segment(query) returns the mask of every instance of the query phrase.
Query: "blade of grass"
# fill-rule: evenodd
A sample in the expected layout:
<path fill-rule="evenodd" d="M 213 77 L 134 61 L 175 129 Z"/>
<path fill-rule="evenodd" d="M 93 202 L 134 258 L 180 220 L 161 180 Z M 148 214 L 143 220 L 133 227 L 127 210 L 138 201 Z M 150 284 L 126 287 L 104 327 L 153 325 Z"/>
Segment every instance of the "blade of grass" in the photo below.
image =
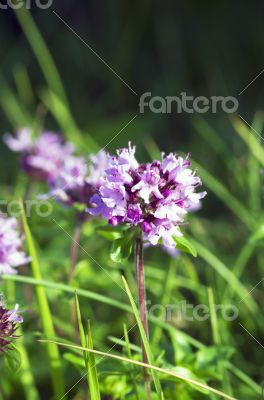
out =
<path fill-rule="evenodd" d="M 49 86 L 52 90 L 67 105 L 68 101 L 65 92 L 59 73 L 48 48 L 39 31 L 29 11 L 24 7 L 16 7 L 14 11 L 22 29 L 38 61 L 39 65 L 46 80 Z"/>
<path fill-rule="evenodd" d="M 1 88 L 0 95 L 0 103 L 3 110 L 10 123 L 14 128 L 26 126 L 30 125 L 32 121 L 31 117 L 21 105 L 18 99 L 9 87 L 1 75 L 0 76 L 0 84 Z"/>
<path fill-rule="evenodd" d="M 136 305 L 127 283 L 124 277 L 122 277 L 125 289 L 129 299 L 139 329 L 141 338 L 144 346 L 148 362 L 151 364 L 155 363 L 154 362 L 154 358 L 152 354 L 149 342 L 144 328 L 142 323 L 141 318 Z M 159 379 L 155 371 L 153 369 L 152 371 L 152 375 L 157 394 L 158 394 L 159 399 L 162 399 L 162 391 Z"/>
<path fill-rule="evenodd" d="M 251 388 L 255 393 L 259 395 L 261 392 L 261 386 L 257 384 L 247 375 L 232 364 L 231 363 L 227 363 L 226 365 L 228 370 L 229 370 L 239 379 Z"/>
<path fill-rule="evenodd" d="M 241 300 L 245 296 L 247 297 L 247 301 L 245 304 L 250 310 L 252 312 L 256 314 L 260 311 L 258 306 L 252 297 L 248 292 L 248 291 L 229 268 L 203 245 L 192 238 L 191 241 L 196 248 L 199 256 L 205 260 L 230 286 Z"/>
<path fill-rule="evenodd" d="M 249 197 L 249 201 L 250 207 L 254 215 L 259 215 L 261 208 L 261 201 L 262 197 L 261 192 L 261 183 L 260 164 L 258 160 L 256 160 L 251 151 L 248 158 L 248 175 Z M 263 115 L 257 112 L 253 122 L 252 128 L 258 132 L 262 130 L 263 124 Z M 249 138 L 249 147 L 251 147 L 251 142 L 255 139 L 252 134 Z M 257 140 L 260 141 L 259 137 Z"/>
<path fill-rule="evenodd" d="M 249 230 L 253 230 L 255 225 L 256 225 L 256 221 L 254 217 L 248 212 L 247 208 L 242 205 L 228 190 L 219 180 L 214 177 L 200 165 L 192 160 L 194 164 L 198 169 L 203 182 L 205 186 L 209 188 L 233 213 L 247 226 Z"/>
<path fill-rule="evenodd" d="M 85 135 L 80 131 L 75 122 L 68 107 L 53 91 L 47 90 L 41 96 L 42 101 L 52 114 L 59 124 L 61 129 L 65 134 L 69 140 L 80 146 L 80 149 L 87 145 L 89 152 L 99 151 L 99 146 L 89 134 L 85 131 Z"/>
<path fill-rule="evenodd" d="M 162 305 L 169 304 L 170 300 L 171 292 L 174 289 L 175 283 L 174 279 L 176 275 L 176 270 L 177 264 L 174 258 L 170 261 L 169 268 L 168 273 L 167 273 L 165 281 L 162 286 L 162 291 L 163 295 L 160 301 L 158 302 Z M 162 328 L 158 326 L 156 326 L 153 335 L 153 343 L 154 345 L 158 345 L 162 335 Z"/>
<path fill-rule="evenodd" d="M 133 314 L 132 308 L 127 305 L 123 303 L 108 298 L 108 297 L 82 289 L 77 289 L 64 284 L 55 283 L 43 280 L 37 280 L 33 278 L 24 276 L 14 275 L 2 275 L 3 281 L 16 281 L 14 282 L 29 284 L 35 286 L 42 286 L 50 289 L 62 291 L 73 294 L 77 293 L 79 296 L 101 302 L 101 303 L 110 305 L 114 307 Z M 233 371 L 236 376 L 237 376 L 251 387 L 255 391 L 259 390 L 260 386 L 258 385 L 243 372 L 236 367 L 232 364 L 228 362 L 227 364 L 227 368 Z M 179 331 L 174 327 L 150 315 L 149 319 L 151 322 L 160 326 L 166 331 L 173 333 Z M 201 349 L 205 348 L 206 346 L 197 340 L 191 337 L 187 334 L 181 331 L 181 335 L 183 335 L 187 342 L 191 344 L 194 348 Z M 138 351 L 142 351 L 141 350 L 138 346 Z"/>
<path fill-rule="evenodd" d="M 230 150 L 226 144 L 224 140 L 222 140 L 221 136 L 217 134 L 217 133 L 213 128 L 205 119 L 199 116 L 197 117 L 198 116 L 194 117 L 192 121 L 192 125 L 194 128 L 198 133 L 211 147 L 215 152 L 215 153 L 224 155 L 226 158 L 226 155 L 230 154 Z"/>
<path fill-rule="evenodd" d="M 93 354 L 88 353 L 84 351 L 83 353 L 86 370 L 86 376 L 89 389 L 90 393 L 90 398 L 94 400 L 100 400 L 100 392 L 95 359 Z M 87 347 L 93 349 L 90 325 L 88 321 L 88 335 L 85 335 L 84 327 L 82 323 L 81 314 L 77 292 L 75 295 L 76 309 L 78 325 L 79 329 L 80 339 L 82 347 Z"/>
<path fill-rule="evenodd" d="M 252 154 L 259 162 L 263 167 L 264 165 L 264 150 L 259 141 L 256 137 L 256 132 L 255 132 L 248 127 L 238 116 L 232 115 L 230 118 L 233 127 L 235 131 L 242 139 L 246 144 L 250 150 Z"/>
<path fill-rule="evenodd" d="M 116 337 L 110 336 L 108 336 L 108 340 L 109 340 L 115 344 L 116 344 L 122 347 L 127 347 L 127 345 L 126 341 Z M 138 346 L 134 344 L 130 343 L 129 342 L 130 351 L 132 350 L 137 353 L 141 354 L 142 353 L 142 349 Z"/>
<path fill-rule="evenodd" d="M 64 379 L 63 381 L 62 367 L 58 346 L 55 344 L 50 344 L 48 347 L 48 353 L 51 370 L 52 380 L 55 394 L 57 398 L 61 398 L 65 394 Z M 46 293 L 43 287 L 37 284 L 36 289 L 36 294 L 40 316 L 41 321 L 44 333 L 48 336 L 55 336 L 55 332 L 53 324 L 52 317 L 47 298 Z M 31 259 L 32 273 L 35 279 L 42 279 L 41 271 L 36 249 L 34 242 L 26 217 L 22 201 L 20 199 L 20 205 L 24 230 L 26 236 L 28 248 Z"/>
<path fill-rule="evenodd" d="M 16 65 L 13 72 L 14 78 L 16 85 L 17 91 L 21 102 L 27 106 L 29 108 L 33 107 L 34 105 L 34 96 L 29 76 L 28 72 L 24 65 L 20 64 Z"/>
<path fill-rule="evenodd" d="M 89 351 L 87 360 L 88 376 L 88 377 L 91 399 L 95 400 L 99 400 L 101 399 L 99 386 L 98 375 L 96 365 L 95 355 L 91 352 L 90 353 Z M 93 345 L 91 328 L 90 321 L 88 321 L 86 340 L 86 347 L 90 349 L 91 350 L 93 350 Z"/>
<path fill-rule="evenodd" d="M 54 342 L 58 345 L 68 348 L 72 348 L 81 350 L 93 353 L 100 356 L 112 358 L 120 361 L 129 363 L 147 368 L 153 371 L 158 372 L 174 377 L 187 383 L 191 384 L 208 391 L 228 400 L 238 400 L 226 394 L 209 386 L 192 379 L 186 377 L 176 373 L 170 370 L 165 369 L 149 364 L 127 358 L 112 354 L 90 349 L 89 348 L 85 348 L 78 346 L 74 346 L 70 345 L 60 342 Z M 48 340 L 39 340 L 39 342 L 44 343 L 49 343 L 53 341 Z"/>
<path fill-rule="evenodd" d="M 80 296 L 103 303 L 130 313 L 134 313 L 133 312 L 132 308 L 126 304 L 110 298 L 87 290 L 75 288 L 68 285 L 49 281 L 36 279 L 30 277 L 15 275 L 2 275 L 1 278 L 5 281 L 12 281 L 29 284 L 35 286 L 40 286 L 48 288 L 55 290 L 62 291 L 66 293 L 70 293 L 74 295 L 76 292 Z M 165 330 L 171 332 L 177 331 L 176 328 L 161 320 L 153 316 L 150 316 L 149 319 L 152 323 L 157 324 Z M 183 332 L 181 332 L 182 334 L 190 344 L 196 348 L 203 348 L 204 346 L 202 343 Z"/>
<path fill-rule="evenodd" d="M 219 326 L 216 313 L 214 296 L 212 288 L 208 288 L 208 298 L 209 302 L 210 318 L 213 337 L 214 344 L 215 344 L 218 349 L 218 353 L 220 357 L 219 346 L 221 346 L 221 338 Z M 223 377 L 222 382 L 222 390 L 228 393 L 228 394 L 232 394 L 231 389 L 229 378 L 229 376 L 226 372 L 225 366 L 224 365 L 224 361 L 220 359 L 218 364 L 220 376 L 222 376 Z"/>
<path fill-rule="evenodd" d="M 127 355 L 129 359 L 132 359 L 131 347 L 128 334 L 127 327 L 125 323 L 124 326 L 124 333 Z M 137 389 L 137 385 L 135 377 L 136 372 L 135 367 L 133 364 L 131 367 L 131 378 L 133 386 L 135 393 L 135 398 L 138 400 L 140 400 L 139 397 Z M 141 349 L 140 350 L 141 352 Z"/>
<path fill-rule="evenodd" d="M 35 385 L 35 381 L 32 372 L 32 370 L 29 359 L 28 354 L 25 347 L 24 342 L 22 329 L 20 328 L 18 332 L 18 334 L 20 337 L 19 341 L 18 341 L 16 346 L 18 350 L 20 353 L 22 362 L 21 363 L 21 368 L 19 372 L 19 378 L 21 383 L 23 387 L 25 398 L 27 400 L 38 400 L 40 399 L 39 394 L 37 390 Z"/>

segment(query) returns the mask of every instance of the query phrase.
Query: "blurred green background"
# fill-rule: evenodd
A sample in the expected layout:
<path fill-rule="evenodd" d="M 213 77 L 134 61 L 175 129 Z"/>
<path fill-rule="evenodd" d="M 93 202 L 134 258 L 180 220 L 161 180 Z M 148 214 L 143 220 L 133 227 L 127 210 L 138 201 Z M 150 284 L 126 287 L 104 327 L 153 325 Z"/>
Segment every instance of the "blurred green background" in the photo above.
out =
<path fill-rule="evenodd" d="M 32 4 L 31 12 L 55 60 L 68 97 L 73 115 L 81 128 L 90 132 L 100 144 L 111 138 L 122 124 L 122 119 L 128 122 L 138 110 L 138 97 L 125 86 L 73 33 L 53 12 L 57 12 L 81 38 L 97 52 L 133 89 L 139 95 L 149 90 L 154 95 L 176 95 L 184 91 L 191 95 L 227 95 L 238 96 L 240 104 L 240 112 L 250 123 L 253 114 L 262 104 L 262 94 L 260 89 L 263 84 L 264 77 L 260 76 L 241 96 L 237 95 L 262 69 L 264 64 L 263 41 L 263 23 L 262 18 L 263 4 L 259 1 L 236 2 L 222 1 L 167 1 L 163 2 L 139 1 L 80 1 L 76 2 L 68 0 L 61 2 L 54 0 L 52 6 L 46 10 L 37 9 L 34 0 L 30 0 Z M 0 51 L 1 67 L 1 75 L 14 90 L 14 75 L 21 66 L 27 68 L 34 93 L 37 99 L 45 84 L 43 77 L 35 57 L 14 15 L 10 8 L 0 12 L 1 47 Z M 140 141 L 151 132 L 162 148 L 171 150 L 178 147 L 187 148 L 199 140 L 191 125 L 192 119 L 190 115 L 173 115 L 150 114 L 141 116 L 131 128 L 133 141 Z M 204 116 L 217 128 L 219 134 L 228 143 L 232 142 L 232 134 L 225 124 L 226 114 L 211 115 Z M 125 131 L 111 147 L 126 143 L 130 135 Z M 10 128 L 10 122 L 1 114 L 1 132 Z M 211 156 L 200 147 L 201 158 Z M 48 125 L 56 129 L 54 122 L 48 117 Z M 35 102 L 30 111 L 35 112 Z"/>
<path fill-rule="evenodd" d="M 2 134 L 23 125 L 46 128 L 61 131 L 78 145 L 81 152 L 97 150 L 94 142 L 110 151 L 126 145 L 129 140 L 137 145 L 138 157 L 143 161 L 157 154 L 157 150 L 191 152 L 205 185 L 208 194 L 199 213 L 192 216 L 189 233 L 206 247 L 198 248 L 199 258 L 193 262 L 187 259 L 180 261 L 180 275 L 189 280 L 186 288 L 184 283 L 172 297 L 175 301 L 184 298 L 197 302 L 207 296 L 203 291 L 205 286 L 213 286 L 217 302 L 239 302 L 236 284 L 226 290 L 230 277 L 225 270 L 231 270 L 249 291 L 262 279 L 264 272 L 263 261 L 263 246 L 254 235 L 263 225 L 263 177 L 261 173 L 264 163 L 263 151 L 259 137 L 263 127 L 262 105 L 263 101 L 264 64 L 263 3 L 259 1 L 234 2 L 226 1 L 100 1 L 54 1 L 52 7 L 42 11 L 33 4 L 30 11 L 57 67 L 59 78 L 46 50 L 25 13 L 9 9 L 0 11 L 1 46 L 0 51 L 0 117 Z M 148 111 L 132 120 L 138 113 L 139 96 L 145 92 L 160 96 L 180 95 L 181 91 L 193 96 L 236 96 L 239 102 L 238 116 L 231 116 L 220 111 L 216 114 L 155 114 Z M 234 363 L 259 384 L 263 378 L 261 370 L 263 354 L 257 344 L 236 324 L 222 323 L 223 343 L 235 347 Z M 68 245 L 62 237 L 58 237 L 56 227 L 47 231 L 49 220 L 35 224 L 34 232 L 39 241 L 51 250 L 52 256 L 43 255 L 44 263 L 51 258 L 55 266 L 59 266 L 58 257 L 66 254 Z M 168 258 L 158 249 L 146 255 L 150 265 L 148 279 L 150 295 L 159 299 L 163 290 L 163 269 L 159 277 L 160 262 L 168 269 Z M 261 343 L 264 332 L 261 311 L 263 295 L 260 285 L 253 293 L 257 305 L 251 315 L 246 306 L 240 309 L 240 320 Z M 1 145 L 0 150 L 0 184 L 13 185 L 18 175 L 17 157 Z M 109 314 L 102 305 L 97 306 L 99 318 L 94 328 L 98 344 L 104 342 L 109 326 Z M 207 344 L 211 343 L 210 325 L 204 330 L 198 325 L 185 327 L 191 335 Z M 107 262 L 107 251 L 101 254 L 102 241 L 95 242 L 87 233 L 89 249 Z M 252 393 L 244 383 L 237 391 L 239 398 L 254 399 L 259 388 Z M 104 286 L 92 269 L 91 280 L 99 293 L 105 290 Z M 117 338 L 122 332 L 118 314 L 115 329 Z M 193 280 L 200 289 L 199 295 L 189 287 Z M 111 288 L 111 295 L 123 301 L 122 295 Z M 57 240 L 50 243 L 51 232 Z M 56 278 L 62 273 L 56 268 Z M 130 90 L 117 74 L 130 86 Z M 116 73 L 111 72 L 105 61 Z M 253 125 L 254 131 L 246 124 Z M 226 268 L 216 260 L 221 260 Z"/>

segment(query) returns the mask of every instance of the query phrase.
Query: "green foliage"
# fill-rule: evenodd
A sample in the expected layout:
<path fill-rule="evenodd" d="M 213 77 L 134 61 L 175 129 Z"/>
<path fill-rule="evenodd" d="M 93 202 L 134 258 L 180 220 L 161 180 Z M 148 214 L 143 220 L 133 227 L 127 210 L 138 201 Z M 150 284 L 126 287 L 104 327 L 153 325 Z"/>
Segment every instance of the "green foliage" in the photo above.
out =
<path fill-rule="evenodd" d="M 185 237 L 174 237 L 177 249 L 183 252 L 191 254 L 193 257 L 197 257 L 197 252 L 195 248 L 189 240 Z"/>
<path fill-rule="evenodd" d="M 142 159 L 160 158 L 160 149 L 181 150 L 191 149 L 208 195 L 199 215 L 190 214 L 188 226 L 182 228 L 184 236 L 175 240 L 181 256 L 173 260 L 159 248 L 150 248 L 145 251 L 147 292 L 152 304 L 176 305 L 185 299 L 195 305 L 210 303 L 210 317 L 208 321 L 165 320 L 149 314 L 150 340 L 146 338 L 133 297 L 136 292 L 132 254 L 135 233 L 125 226 L 113 227 L 92 221 L 84 224 L 79 259 L 72 280 L 68 279 L 69 254 L 70 239 L 54 223 L 55 219 L 71 235 L 74 223 L 74 213 L 53 203 L 52 217 L 42 219 L 33 213 L 30 219 L 30 227 L 22 209 L 23 224 L 27 248 L 32 258 L 31 267 L 25 268 L 16 276 L 4 276 L 1 283 L 4 292 L 8 292 L 8 284 L 13 282 L 16 301 L 24 305 L 26 310 L 22 338 L 17 339 L 15 349 L 0 357 L 1 386 L 0 398 L 36 400 L 41 396 L 61 398 L 65 391 L 62 373 L 66 376 L 69 398 L 87 396 L 86 383 L 73 387 L 86 371 L 91 400 L 109 396 L 115 399 L 137 400 L 145 397 L 142 373 L 140 340 L 143 340 L 149 363 L 160 371 L 149 368 L 154 382 L 152 396 L 154 400 L 162 398 L 184 400 L 215 400 L 220 397 L 254 400 L 260 396 L 261 390 L 263 356 L 257 343 L 264 334 L 261 307 L 263 303 L 263 260 L 264 218 L 262 196 L 264 156 L 263 143 L 257 135 L 263 129 L 263 114 L 255 113 L 251 128 L 237 116 L 209 118 L 193 118 L 191 122 L 193 132 L 183 146 L 180 134 L 172 144 L 165 135 L 167 118 L 160 119 L 146 114 L 136 119 L 131 126 L 111 143 L 110 149 L 121 146 L 130 139 L 136 142 Z M 103 78 L 108 90 L 100 102 L 93 99 L 82 110 L 83 97 L 74 98 L 74 84 L 69 87 L 71 107 L 61 78 L 50 51 L 42 37 L 29 11 L 22 8 L 16 11 L 16 17 L 32 50 L 45 80 L 36 86 L 36 75 L 19 61 L 10 72 L 11 78 L 0 73 L 0 105 L 9 130 L 22 126 L 31 126 L 35 132 L 46 125 L 61 129 L 66 137 L 74 142 L 79 152 L 85 155 L 105 146 L 131 118 L 133 110 L 122 109 L 125 96 L 115 80 L 111 81 L 110 74 Z M 19 171 L 17 161 L 9 154 L 3 158 L 1 188 L 2 198 L 10 200 L 24 195 L 27 181 Z M 81 303 L 77 305 L 78 325 L 83 349 L 71 347 L 59 353 L 57 344 L 48 342 L 47 349 L 35 340 L 40 337 L 50 339 L 60 336 L 70 347 L 76 344 L 76 321 L 70 320 L 70 306 L 76 292 Z M 236 305 L 239 309 L 239 321 L 228 322 L 214 313 L 213 303 Z M 30 198 L 35 199 L 38 194 L 46 192 L 47 187 L 32 181 Z M 167 50 L 167 37 L 159 35 L 158 51 L 165 57 Z M 90 326 L 83 325 L 79 309 L 82 309 L 83 321 L 92 320 L 94 345 Z M 94 348 L 103 350 L 96 364 Z M 125 293 L 121 285 L 121 274 L 126 274 Z M 140 335 L 134 327 L 129 329 L 134 315 Z M 112 97 L 119 99 L 121 107 L 112 104 Z M 96 64 L 92 73 L 93 77 L 101 71 Z M 105 108 L 109 103 L 111 111 L 107 116 Z M 129 56 L 128 51 L 121 56 L 125 61 Z M 86 92 L 86 86 L 80 76 L 81 85 Z M 48 379 L 51 373 L 53 380 L 53 388 Z M 207 297 L 207 286 L 213 289 Z M 168 88 L 176 83 L 168 80 Z M 21 49 L 19 39 L 15 45 Z M 6 173 L 7 166 L 13 174 Z M 11 48 L 9 60 L 13 59 Z M 130 304 L 125 302 L 127 294 Z M 119 110 L 114 116 L 113 109 Z M 74 43 L 74 53 L 78 46 Z"/>
<path fill-rule="evenodd" d="M 6 363 L 7 366 L 11 373 L 15 374 L 18 373 L 21 367 L 21 361 L 22 363 L 21 354 L 15 345 L 12 345 L 11 350 L 5 352 L 4 355 Z"/>
<path fill-rule="evenodd" d="M 62 396 L 65 392 L 61 361 L 59 351 L 57 346 L 51 343 L 48 347 L 48 354 L 51 368 L 52 382 L 53 380 L 54 390 L 57 396 Z M 40 317 L 42 324 L 44 332 L 48 337 L 52 337 L 56 335 L 55 334 L 52 317 L 47 298 L 44 288 L 40 286 L 36 286 L 36 295 L 38 303 Z M 36 249 L 34 242 L 27 220 L 25 213 L 24 207 L 22 201 L 20 201 L 20 207 L 22 215 L 23 226 L 25 233 L 27 241 L 28 249 L 31 259 L 32 273 L 35 279 L 41 279 L 42 278 L 39 261 Z"/>
<path fill-rule="evenodd" d="M 98 400 L 101 398 L 100 393 L 98 378 L 95 358 L 93 354 L 84 352 L 83 354 L 84 358 L 84 361 L 86 369 L 86 374 L 87 380 L 89 387 L 89 391 L 91 399 Z M 77 318 L 79 330 L 81 345 L 90 349 L 93 349 L 93 345 L 92 338 L 90 322 L 88 320 L 88 324 L 87 335 L 85 333 L 81 318 L 81 313 L 77 293 L 75 296 L 76 308 Z"/>

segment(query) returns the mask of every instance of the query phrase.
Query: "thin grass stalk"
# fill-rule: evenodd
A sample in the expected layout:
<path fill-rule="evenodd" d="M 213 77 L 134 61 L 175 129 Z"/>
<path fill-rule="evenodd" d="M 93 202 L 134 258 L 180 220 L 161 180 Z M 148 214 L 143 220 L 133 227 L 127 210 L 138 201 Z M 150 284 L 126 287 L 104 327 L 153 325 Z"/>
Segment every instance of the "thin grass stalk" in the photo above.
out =
<path fill-rule="evenodd" d="M 140 312 L 140 316 L 143 327 L 147 338 L 149 339 L 149 330 L 147 317 L 146 300 L 145 280 L 145 276 L 143 256 L 143 243 L 141 237 L 137 237 L 136 240 L 135 252 L 136 264 L 136 269 L 138 292 L 138 297 Z M 151 388 L 150 377 L 144 368 L 144 376 L 146 391 L 147 400 L 151 399 Z M 145 349 L 143 342 L 141 340 L 142 352 L 142 357 L 143 363 L 147 363 L 148 361 L 147 355 Z"/>

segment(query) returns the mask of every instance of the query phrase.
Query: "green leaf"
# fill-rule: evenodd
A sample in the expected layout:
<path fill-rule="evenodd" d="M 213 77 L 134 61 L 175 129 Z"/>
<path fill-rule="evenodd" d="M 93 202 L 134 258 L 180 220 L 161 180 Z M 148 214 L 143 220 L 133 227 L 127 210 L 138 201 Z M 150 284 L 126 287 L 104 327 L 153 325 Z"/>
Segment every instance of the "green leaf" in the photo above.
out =
<path fill-rule="evenodd" d="M 18 349 L 13 345 L 12 344 L 12 348 L 4 353 L 6 364 L 8 368 L 12 373 L 16 373 L 20 370 L 22 362 L 22 361 L 21 355 Z"/>
<path fill-rule="evenodd" d="M 197 252 L 195 248 L 189 241 L 186 237 L 174 237 L 174 240 L 176 244 L 177 249 L 186 253 L 188 253 L 195 257 L 197 257 Z"/>
<path fill-rule="evenodd" d="M 96 230 L 100 235 L 108 240 L 113 241 L 114 241 L 123 237 L 123 235 L 124 231 L 128 228 L 125 226 L 120 225 L 116 227 L 115 227 L 108 225 L 104 226 L 99 226 Z"/>
<path fill-rule="evenodd" d="M 115 240 L 111 248 L 110 255 L 111 259 L 115 262 L 120 263 L 126 260 L 127 260 L 131 253 L 133 244 L 131 235 L 127 234 L 125 237 Z"/>

